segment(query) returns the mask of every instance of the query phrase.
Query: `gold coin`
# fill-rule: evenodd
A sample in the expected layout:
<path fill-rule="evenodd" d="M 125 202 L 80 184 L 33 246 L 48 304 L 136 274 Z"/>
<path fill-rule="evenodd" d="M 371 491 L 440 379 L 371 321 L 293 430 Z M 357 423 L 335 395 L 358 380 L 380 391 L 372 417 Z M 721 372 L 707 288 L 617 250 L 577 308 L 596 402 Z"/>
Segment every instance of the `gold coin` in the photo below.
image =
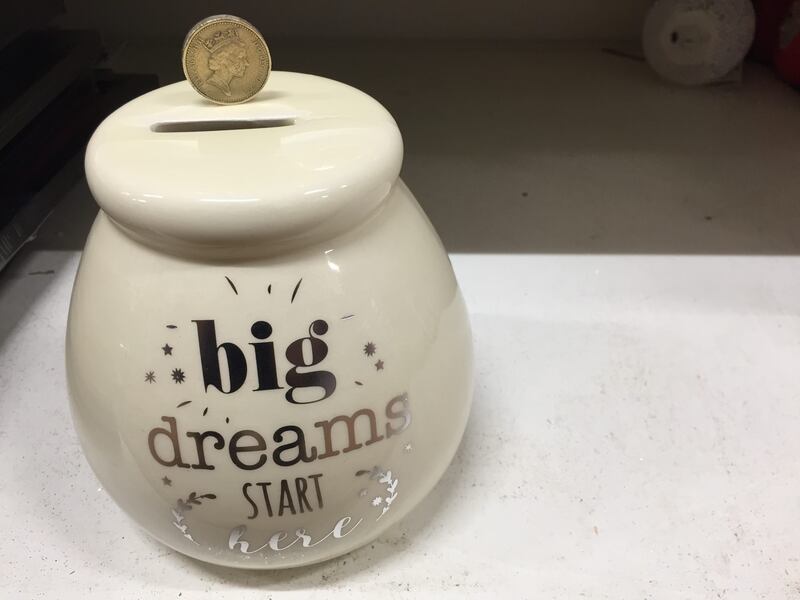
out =
<path fill-rule="evenodd" d="M 196 91 L 211 101 L 221 104 L 233 104 L 247 101 L 260 91 L 267 81 L 271 68 L 271 57 L 264 39 L 255 27 L 243 19 L 229 15 L 214 15 L 199 22 L 190 30 L 183 43 L 182 63 L 185 76 Z"/>

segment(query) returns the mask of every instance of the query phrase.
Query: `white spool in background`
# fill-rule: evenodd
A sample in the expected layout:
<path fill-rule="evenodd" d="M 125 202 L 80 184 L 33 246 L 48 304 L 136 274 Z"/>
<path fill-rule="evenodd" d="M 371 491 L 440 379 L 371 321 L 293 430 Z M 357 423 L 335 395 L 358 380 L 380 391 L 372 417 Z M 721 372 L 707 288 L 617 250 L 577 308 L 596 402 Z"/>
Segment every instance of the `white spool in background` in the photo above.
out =
<path fill-rule="evenodd" d="M 666 80 L 685 85 L 700 85 L 720 79 L 733 70 L 744 58 L 752 42 L 755 29 L 755 14 L 750 0 L 657 0 L 650 9 L 644 25 L 642 40 L 645 57 L 653 69 Z"/>

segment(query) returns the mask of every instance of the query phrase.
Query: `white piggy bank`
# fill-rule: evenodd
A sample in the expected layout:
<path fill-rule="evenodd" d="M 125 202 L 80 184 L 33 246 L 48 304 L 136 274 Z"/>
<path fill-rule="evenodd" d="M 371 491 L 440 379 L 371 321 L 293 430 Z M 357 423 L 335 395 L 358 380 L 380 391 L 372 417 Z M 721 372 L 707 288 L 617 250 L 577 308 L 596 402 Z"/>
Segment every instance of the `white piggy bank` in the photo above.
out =
<path fill-rule="evenodd" d="M 464 304 L 447 256 L 432 226 L 399 176 L 403 143 L 394 120 L 378 102 L 354 88 L 316 76 L 276 71 L 267 89 L 247 104 L 222 107 L 209 104 L 183 82 L 161 88 L 123 106 L 100 124 L 86 151 L 86 176 L 101 209 L 86 245 L 72 297 L 67 338 L 67 365 L 74 422 L 87 458 L 108 493 L 144 529 L 171 548 L 207 562 L 247 568 L 282 568 L 323 561 L 369 542 L 411 510 L 428 493 L 450 463 L 463 433 L 471 399 L 471 339 Z"/>

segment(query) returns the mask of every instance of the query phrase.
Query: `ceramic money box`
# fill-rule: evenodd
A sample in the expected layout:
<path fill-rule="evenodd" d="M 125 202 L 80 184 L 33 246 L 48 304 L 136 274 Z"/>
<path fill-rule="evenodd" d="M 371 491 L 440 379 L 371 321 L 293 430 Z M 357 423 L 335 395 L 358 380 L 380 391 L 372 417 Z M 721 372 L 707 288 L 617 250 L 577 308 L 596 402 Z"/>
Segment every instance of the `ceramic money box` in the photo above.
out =
<path fill-rule="evenodd" d="M 369 542 L 409 512 L 431 489 L 449 465 L 465 428 L 471 397 L 471 342 L 467 315 L 449 260 L 431 224 L 399 176 L 403 142 L 393 117 L 372 98 L 345 84 L 305 74 L 274 72 L 269 87 L 249 103 L 221 108 L 201 99 L 185 81 L 159 89 L 122 106 L 99 126 L 86 149 L 86 173 L 91 191 L 101 208 L 88 239 L 72 294 L 67 339 L 67 366 L 74 422 L 88 461 L 108 493 L 138 524 L 163 543 L 187 555 L 212 563 L 249 568 L 293 567 L 328 559 Z"/>

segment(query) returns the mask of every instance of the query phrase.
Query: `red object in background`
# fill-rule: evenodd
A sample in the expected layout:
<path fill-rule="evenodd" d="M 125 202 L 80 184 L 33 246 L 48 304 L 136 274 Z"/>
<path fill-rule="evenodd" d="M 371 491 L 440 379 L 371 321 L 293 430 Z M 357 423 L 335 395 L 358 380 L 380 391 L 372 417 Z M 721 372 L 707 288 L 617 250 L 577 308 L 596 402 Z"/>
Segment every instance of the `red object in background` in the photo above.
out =
<path fill-rule="evenodd" d="M 778 40 L 773 57 L 775 68 L 779 75 L 786 81 L 795 86 L 800 86 L 800 0 L 795 0 L 782 22 L 779 32 Z"/>
<path fill-rule="evenodd" d="M 794 0 L 753 0 L 756 17 L 756 28 L 751 53 L 759 61 L 768 63 L 772 61 L 776 50 L 779 46 L 778 40 L 781 25 Z"/>

